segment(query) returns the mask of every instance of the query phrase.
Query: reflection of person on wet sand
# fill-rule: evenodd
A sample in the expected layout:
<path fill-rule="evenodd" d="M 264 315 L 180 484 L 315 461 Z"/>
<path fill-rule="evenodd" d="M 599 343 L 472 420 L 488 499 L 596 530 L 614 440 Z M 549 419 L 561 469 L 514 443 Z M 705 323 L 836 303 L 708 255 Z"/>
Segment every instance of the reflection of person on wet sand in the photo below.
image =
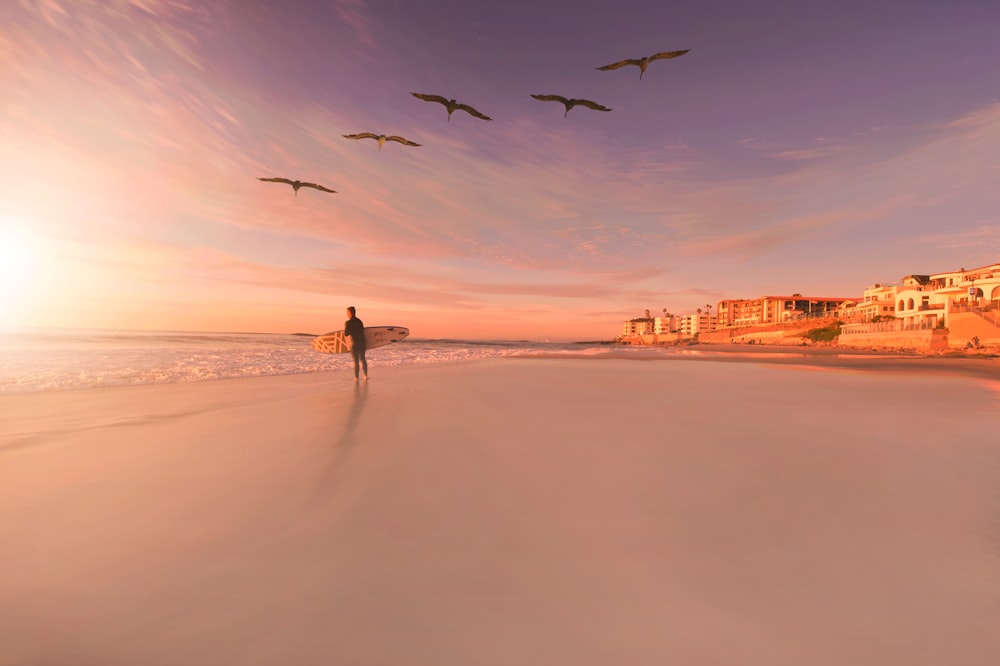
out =
<path fill-rule="evenodd" d="M 350 348 L 354 363 L 354 377 L 357 382 L 359 378 L 359 368 L 363 373 L 363 377 L 366 382 L 368 380 L 367 363 L 365 356 L 366 346 L 366 342 L 364 334 L 364 326 L 363 321 L 356 317 L 356 310 L 354 306 L 349 306 L 346 311 L 349 318 L 345 323 L 344 333 L 346 342 Z"/>
<path fill-rule="evenodd" d="M 360 442 L 356 432 L 361 422 L 361 417 L 364 410 L 368 392 L 368 386 L 364 383 L 355 383 L 353 391 L 354 399 L 344 421 L 343 428 L 333 444 L 330 460 L 319 474 L 313 498 L 308 505 L 323 498 L 330 490 L 336 488 L 335 480 L 341 466 L 345 464 L 353 451 Z"/>
<path fill-rule="evenodd" d="M 344 425 L 343 431 L 340 436 L 335 445 L 335 449 L 339 452 L 334 461 L 337 462 L 337 458 L 345 456 L 355 443 L 355 432 L 360 422 L 362 411 L 363 413 L 368 390 L 366 385 L 362 384 L 357 384 L 354 388 L 354 401 L 347 415 Z"/>

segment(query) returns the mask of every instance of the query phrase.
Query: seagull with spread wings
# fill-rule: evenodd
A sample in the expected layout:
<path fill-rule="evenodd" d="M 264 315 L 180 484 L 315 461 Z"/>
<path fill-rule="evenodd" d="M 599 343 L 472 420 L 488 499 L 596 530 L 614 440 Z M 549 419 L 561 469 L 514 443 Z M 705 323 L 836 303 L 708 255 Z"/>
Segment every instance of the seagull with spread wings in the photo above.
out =
<path fill-rule="evenodd" d="M 435 102 L 443 105 L 447 109 L 449 122 L 452 113 L 457 110 L 462 110 L 477 118 L 488 121 L 493 119 L 485 115 L 469 105 L 457 102 L 455 99 L 447 99 L 443 96 L 437 95 L 418 93 L 410 93 L 415 97 L 424 101 Z"/>
<path fill-rule="evenodd" d="M 671 51 L 657 53 L 653 55 L 636 59 L 628 59 L 596 68 L 598 70 L 605 71 L 617 69 L 629 65 L 634 65 L 640 67 L 640 80 L 649 64 L 654 61 L 664 59 L 670 59 L 678 57 L 688 53 L 691 49 Z"/>
<path fill-rule="evenodd" d="M 336 193 L 336 191 L 315 183 L 292 180 L 286 178 L 276 177 L 270 178 L 258 177 L 258 180 L 268 182 L 283 183 L 292 186 L 296 196 L 300 187 L 308 187 L 316 189 L 320 191 L 331 193 Z"/>
<path fill-rule="evenodd" d="M 404 145 L 418 147 L 422 145 L 399 136 L 395 135 L 376 134 L 371 132 L 362 132 L 362 133 L 342 135 L 344 138 L 355 139 L 363 139 L 368 138 L 375 139 L 378 143 L 378 149 L 380 150 L 386 141 L 394 141 Z"/>
<path fill-rule="evenodd" d="M 558 95 L 530 94 L 532 98 L 542 101 L 554 101 L 562 103 L 566 108 L 564 115 L 566 118 L 570 109 L 576 105 L 580 105 L 594 110 L 607 112 L 612 110 L 612 109 L 587 99 L 568 98 Z"/>

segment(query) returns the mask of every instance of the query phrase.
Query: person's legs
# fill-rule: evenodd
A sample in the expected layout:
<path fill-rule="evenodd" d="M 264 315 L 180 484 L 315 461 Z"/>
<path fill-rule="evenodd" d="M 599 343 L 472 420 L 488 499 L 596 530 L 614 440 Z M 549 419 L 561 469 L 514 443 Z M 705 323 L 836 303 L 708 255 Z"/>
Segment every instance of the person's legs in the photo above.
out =
<path fill-rule="evenodd" d="M 368 376 L 367 363 L 364 348 L 360 352 L 360 359 L 361 367 L 363 371 L 365 380 L 367 380 Z M 355 371 L 357 377 L 357 367 Z"/>
<path fill-rule="evenodd" d="M 359 377 L 359 371 L 360 363 L 363 358 L 363 352 L 352 348 L 351 351 L 354 364 L 354 376 L 356 381 Z M 366 363 L 365 366 L 365 371 L 367 375 Z"/>

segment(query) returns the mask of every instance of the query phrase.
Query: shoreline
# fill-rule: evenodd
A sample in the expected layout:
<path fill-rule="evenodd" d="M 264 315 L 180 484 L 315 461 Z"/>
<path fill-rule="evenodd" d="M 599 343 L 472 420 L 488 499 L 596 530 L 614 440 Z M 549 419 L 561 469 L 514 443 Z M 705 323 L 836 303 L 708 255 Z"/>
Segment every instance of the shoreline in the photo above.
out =
<path fill-rule="evenodd" d="M 638 361 L 690 361 L 736 363 L 755 363 L 786 366 L 805 366 L 837 370 L 922 374 L 961 375 L 981 379 L 1000 380 L 1000 355 L 968 352 L 948 353 L 933 353 L 850 348 L 810 345 L 752 345 L 699 343 L 690 345 L 645 345 L 641 346 L 621 345 L 623 349 L 644 350 L 638 354 L 632 351 L 616 352 L 615 347 L 603 349 L 598 353 L 574 352 L 533 354 L 523 358 L 586 358 L 596 360 L 612 359 Z"/>
<path fill-rule="evenodd" d="M 782 343 L 762 343 L 696 342 L 692 341 L 679 343 L 633 344 L 614 342 L 608 343 L 612 347 L 669 349 L 706 348 L 728 352 L 764 352 L 773 351 L 786 352 L 791 351 L 818 354 L 871 355 L 881 355 L 899 357 L 953 357 L 987 359 L 1000 359 L 1000 352 L 989 350 L 984 347 L 979 350 L 970 350 L 955 348 L 947 348 L 936 350 L 924 350 L 912 348 L 868 346 L 862 347 L 855 347 L 826 342 L 804 344 Z"/>
<path fill-rule="evenodd" d="M 1000 353 L 984 347 L 977 350 L 950 348 L 932 350 L 911 348 L 868 346 L 862 347 L 844 346 L 828 342 L 803 344 L 783 343 L 760 343 L 692 342 L 679 344 L 634 345 L 614 343 L 613 346 L 638 349 L 642 348 L 665 349 L 707 349 L 730 353 L 745 353 L 792 352 L 805 354 L 824 355 L 869 356 L 873 355 L 904 358 L 921 357 L 932 358 L 936 357 L 965 358 L 987 360 L 1000 359 Z"/>
<path fill-rule="evenodd" d="M 958 373 L 981 378 L 1000 378 L 1000 354 L 980 351 L 907 351 L 896 349 L 866 349 L 828 345 L 808 345 L 701 343 L 678 345 L 625 345 L 613 343 L 590 349 L 533 352 L 520 355 L 503 355 L 405 364 L 379 365 L 372 363 L 373 372 L 380 374 L 408 368 L 416 370 L 510 359 L 579 359 L 598 360 L 617 359 L 639 361 L 681 360 L 715 362 L 752 362 L 785 365 L 804 365 L 877 371 L 891 370 Z M 122 389 L 143 389 L 156 386 L 214 385 L 218 383 L 302 377 L 313 377 L 322 382 L 327 375 L 348 375 L 351 369 L 339 368 L 266 375 L 210 378 L 187 381 L 39 389 L 35 390 L 0 392 L 0 409 L 4 401 L 44 394 L 71 395 Z"/>
<path fill-rule="evenodd" d="M 988 358 L 1000 358 L 1000 353 L 981 348 L 977 350 L 968 350 L 956 348 L 946 348 L 934 350 L 925 350 L 913 348 L 880 346 L 853 347 L 830 342 L 824 342 L 801 344 L 764 343 L 760 344 L 699 342 L 693 346 L 719 347 L 736 350 L 750 348 L 768 348 L 813 350 L 818 353 L 828 352 L 850 354 L 854 353 L 861 354 L 870 353 L 900 355 L 943 356 L 957 356 L 975 358 L 983 357 Z"/>

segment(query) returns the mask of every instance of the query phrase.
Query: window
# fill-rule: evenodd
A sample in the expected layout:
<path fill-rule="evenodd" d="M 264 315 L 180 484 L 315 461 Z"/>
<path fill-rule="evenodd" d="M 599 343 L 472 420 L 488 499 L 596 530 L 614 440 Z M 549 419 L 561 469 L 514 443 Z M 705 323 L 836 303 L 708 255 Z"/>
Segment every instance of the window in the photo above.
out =
<path fill-rule="evenodd" d="M 908 305 L 907 309 L 912 310 L 914 309 L 914 301 L 911 297 L 906 304 Z"/>

